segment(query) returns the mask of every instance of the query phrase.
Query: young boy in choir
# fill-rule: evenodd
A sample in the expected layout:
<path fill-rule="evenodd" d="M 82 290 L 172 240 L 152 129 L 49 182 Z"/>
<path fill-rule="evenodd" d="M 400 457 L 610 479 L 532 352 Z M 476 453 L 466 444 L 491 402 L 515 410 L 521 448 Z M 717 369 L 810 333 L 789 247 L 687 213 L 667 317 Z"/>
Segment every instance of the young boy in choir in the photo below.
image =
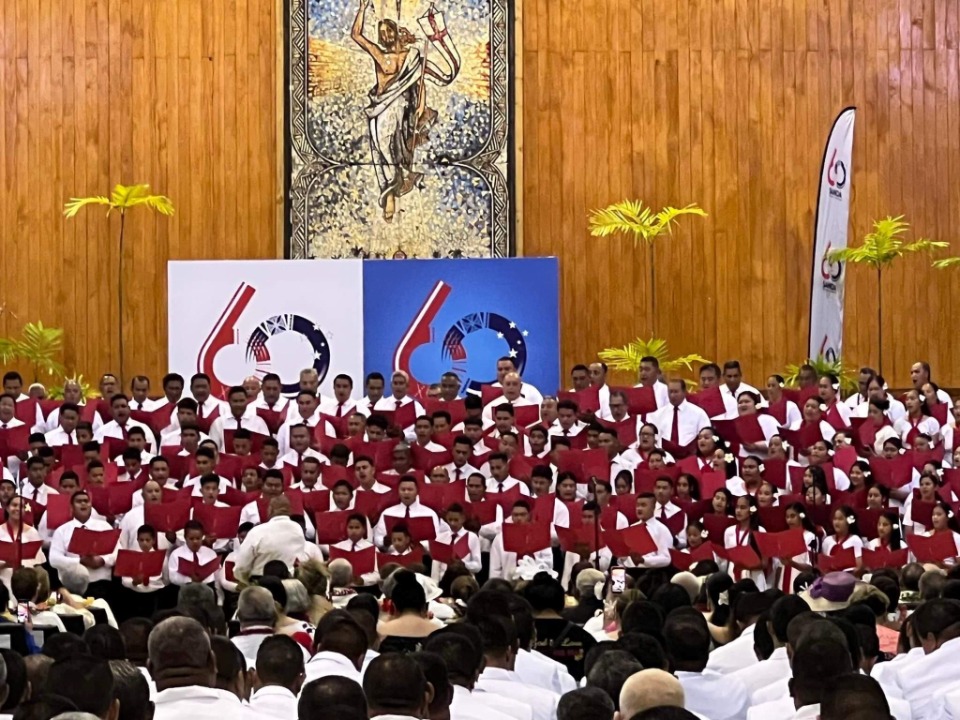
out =
<path fill-rule="evenodd" d="M 325 488 L 320 484 L 321 464 L 317 458 L 311 457 L 305 457 L 302 462 L 300 482 L 292 484 L 292 488 L 298 489 L 305 493 L 321 491 Z"/>
<path fill-rule="evenodd" d="M 454 503 L 447 508 L 444 518 L 451 530 L 441 532 L 437 537 L 437 542 L 446 544 L 455 545 L 465 535 L 468 539 L 468 554 L 459 557 L 459 561 L 475 576 L 480 570 L 482 565 L 481 556 L 481 544 L 478 536 L 464 528 L 466 516 L 463 506 L 458 503 Z M 431 576 L 438 583 L 447 570 L 447 564 L 434 560 L 432 564 Z"/>
<path fill-rule="evenodd" d="M 347 539 L 337 543 L 332 546 L 340 550 L 351 552 L 358 552 L 374 546 L 367 538 L 368 532 L 368 522 L 365 516 L 356 512 L 348 517 L 346 526 L 347 534 Z M 365 586 L 374 586 L 379 582 L 380 576 L 378 572 L 374 571 L 369 573 L 365 573 L 360 576 L 361 583 Z"/>
<path fill-rule="evenodd" d="M 122 577 L 122 585 L 129 590 L 142 594 L 155 593 L 164 589 L 167 585 L 167 567 L 164 567 L 164 572 L 159 577 Z M 156 552 L 162 552 L 157 549 L 157 532 L 151 525 L 141 525 L 137 531 L 137 547 L 135 551 L 143 553 Z"/>
<path fill-rule="evenodd" d="M 277 442 L 273 437 L 265 439 L 261 448 L 261 460 L 260 467 L 265 470 L 276 469 L 280 469 L 280 464 L 278 464 L 279 456 L 279 446 Z"/>
<path fill-rule="evenodd" d="M 259 467 L 247 467 L 242 471 L 241 480 L 241 486 L 243 491 L 247 493 L 258 492 L 262 489 L 263 480 L 262 475 L 263 470 Z"/>
<path fill-rule="evenodd" d="M 252 452 L 252 436 L 250 431 L 243 428 L 234 431 L 233 440 L 233 454 L 239 457 L 250 457 Z"/>
<path fill-rule="evenodd" d="M 82 446 L 94 440 L 94 436 L 92 424 L 88 422 L 82 421 L 77 424 L 75 432 L 76 434 L 76 440 L 77 444 Z"/>
<path fill-rule="evenodd" d="M 394 527 L 391 533 L 390 540 L 391 544 L 388 550 L 388 554 L 400 556 L 412 553 L 412 538 L 406 524 L 402 523 L 398 523 Z"/>
<path fill-rule="evenodd" d="M 207 575 L 201 575 L 200 568 L 217 559 L 217 555 L 212 548 L 208 547 L 204 544 L 205 535 L 202 524 L 195 520 L 189 520 L 184 527 L 184 545 L 178 547 L 170 552 L 168 563 L 169 580 L 172 584 L 181 586 L 194 582 L 211 585 L 216 577 L 216 569 L 211 570 Z M 181 574 L 180 560 L 196 565 L 190 575 Z"/>
<path fill-rule="evenodd" d="M 139 427 L 132 427 L 128 432 L 128 447 L 135 449 L 140 453 L 141 463 L 145 465 L 148 464 L 153 455 L 149 452 L 146 434 L 143 428 Z"/>
<path fill-rule="evenodd" d="M 103 463 L 98 460 L 93 460 L 87 464 L 87 486 L 103 487 L 105 483 L 105 469 Z"/>
<path fill-rule="evenodd" d="M 129 447 L 122 452 L 121 458 L 123 471 L 118 477 L 118 482 L 135 482 L 146 479 L 145 471 L 142 465 L 141 451 L 133 447 Z"/>

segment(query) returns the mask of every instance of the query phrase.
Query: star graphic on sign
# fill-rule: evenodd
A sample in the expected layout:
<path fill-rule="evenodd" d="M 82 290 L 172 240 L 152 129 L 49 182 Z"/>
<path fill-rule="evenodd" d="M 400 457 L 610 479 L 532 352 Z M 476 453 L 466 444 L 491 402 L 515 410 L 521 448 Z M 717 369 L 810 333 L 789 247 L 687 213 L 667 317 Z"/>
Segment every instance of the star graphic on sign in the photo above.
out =
<path fill-rule="evenodd" d="M 312 328 L 313 330 L 318 332 L 320 331 L 320 327 L 316 324 L 313 324 Z"/>
<path fill-rule="evenodd" d="M 502 332 L 498 332 L 497 334 L 497 338 L 499 339 L 503 339 L 504 338 L 504 334 Z"/>
<path fill-rule="evenodd" d="M 522 330 L 522 335 L 525 337 L 529 336 L 529 331 L 525 330 L 523 332 Z"/>
<path fill-rule="evenodd" d="M 517 327 L 515 322 L 510 322 L 509 325 L 510 329 L 516 329 L 516 327 Z"/>
<path fill-rule="evenodd" d="M 518 352 L 514 349 L 509 350 L 509 357 L 511 358 L 515 358 L 518 356 Z"/>
<path fill-rule="evenodd" d="M 315 352 L 314 355 L 314 359 L 316 360 L 320 359 L 321 356 L 319 352 Z"/>

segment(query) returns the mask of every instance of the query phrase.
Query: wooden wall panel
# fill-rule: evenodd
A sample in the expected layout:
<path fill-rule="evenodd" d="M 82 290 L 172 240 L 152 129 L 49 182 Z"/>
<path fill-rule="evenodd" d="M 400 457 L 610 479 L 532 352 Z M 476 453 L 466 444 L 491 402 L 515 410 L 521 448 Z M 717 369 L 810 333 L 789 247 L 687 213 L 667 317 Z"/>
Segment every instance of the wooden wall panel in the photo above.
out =
<path fill-rule="evenodd" d="M 86 210 L 74 220 L 62 219 L 62 205 L 68 197 L 108 193 L 114 183 L 147 182 L 174 201 L 178 213 L 170 220 L 137 210 L 128 215 L 125 272 L 125 355 L 127 376 L 144 372 L 158 379 L 166 367 L 166 263 L 168 259 L 270 258 L 278 256 L 278 143 L 277 56 L 281 22 L 275 0 L 4 0 L 0 5 L 0 258 L 0 334 L 14 333 L 24 322 L 37 320 L 66 329 L 65 365 L 90 378 L 108 369 L 117 372 L 117 216 L 108 221 L 99 210 Z"/>
<path fill-rule="evenodd" d="M 592 0 L 588 2 L 525 0 L 523 37 L 524 107 L 524 250 L 527 255 L 558 255 L 562 266 L 563 367 L 593 359 L 599 349 L 651 334 L 666 337 L 675 353 L 698 352 L 719 361 L 738 357 L 753 382 L 805 356 L 816 190 L 823 146 L 833 118 L 846 105 L 858 105 L 853 175 L 852 242 L 859 242 L 875 218 L 904 213 L 920 235 L 954 241 L 960 254 L 960 83 L 958 60 L 960 0 Z M 884 278 L 884 370 L 892 385 L 908 384 L 910 364 L 921 357 L 932 362 L 935 379 L 945 386 L 960 386 L 960 350 L 950 341 L 954 310 L 960 303 L 960 270 L 939 272 L 912 257 Z M 709 220 L 684 222 L 682 231 L 650 251 L 625 238 L 593 239 L 586 230 L 589 210 L 625 198 L 638 198 L 655 207 L 699 202 L 710 214 Z M 844 356 L 853 364 L 876 364 L 876 278 L 868 269 L 850 268 L 847 280 L 847 315 Z M 647 268 L 655 261 L 656 317 Z"/>

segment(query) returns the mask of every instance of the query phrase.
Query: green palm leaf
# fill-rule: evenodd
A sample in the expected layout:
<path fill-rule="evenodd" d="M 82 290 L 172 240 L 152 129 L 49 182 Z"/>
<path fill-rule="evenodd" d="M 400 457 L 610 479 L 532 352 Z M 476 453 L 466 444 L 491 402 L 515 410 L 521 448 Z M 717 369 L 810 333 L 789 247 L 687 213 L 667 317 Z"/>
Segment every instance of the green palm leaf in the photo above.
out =
<path fill-rule="evenodd" d="M 831 251 L 827 255 L 828 260 L 834 262 L 847 262 L 857 264 L 867 264 L 878 269 L 883 269 L 899 258 L 911 253 L 928 253 L 934 250 L 949 247 L 949 243 L 922 238 L 910 243 L 904 243 L 903 236 L 910 226 L 901 216 L 885 218 L 874 222 L 873 231 L 866 235 L 861 245 Z"/>
<path fill-rule="evenodd" d="M 65 217 L 72 218 L 83 208 L 90 205 L 108 205 L 108 215 L 112 208 L 110 200 L 103 196 L 95 196 L 84 198 L 72 198 L 65 204 L 64 213 Z"/>
<path fill-rule="evenodd" d="M 797 387 L 801 366 L 807 364 L 813 367 L 819 377 L 828 374 L 836 375 L 840 381 L 841 388 L 846 391 L 852 391 L 858 388 L 856 375 L 853 370 L 844 365 L 843 360 L 830 361 L 820 355 L 815 358 L 809 358 L 800 363 L 788 365 L 782 372 L 785 384 L 792 387 Z"/>
<path fill-rule="evenodd" d="M 666 341 L 660 338 L 643 339 L 639 338 L 620 348 L 608 348 L 598 352 L 598 358 L 614 370 L 629 371 L 635 373 L 639 370 L 642 358 L 648 356 L 656 357 L 664 373 L 676 372 L 683 368 L 691 370 L 694 363 L 706 363 L 711 362 L 697 354 L 693 354 L 672 358 Z"/>

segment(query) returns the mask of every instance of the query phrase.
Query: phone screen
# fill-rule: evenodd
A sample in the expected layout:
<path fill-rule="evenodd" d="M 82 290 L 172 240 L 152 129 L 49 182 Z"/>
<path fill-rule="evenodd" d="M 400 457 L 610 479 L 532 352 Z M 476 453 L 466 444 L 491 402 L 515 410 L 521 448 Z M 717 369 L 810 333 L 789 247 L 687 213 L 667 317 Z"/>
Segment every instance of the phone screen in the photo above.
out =
<path fill-rule="evenodd" d="M 626 571 L 624 567 L 615 567 L 611 569 L 611 592 L 615 594 L 619 594 L 623 593 L 626 587 Z"/>
<path fill-rule="evenodd" d="M 17 610 L 17 621 L 22 624 L 28 621 L 30 616 L 29 607 L 28 603 L 18 603 Z"/>

